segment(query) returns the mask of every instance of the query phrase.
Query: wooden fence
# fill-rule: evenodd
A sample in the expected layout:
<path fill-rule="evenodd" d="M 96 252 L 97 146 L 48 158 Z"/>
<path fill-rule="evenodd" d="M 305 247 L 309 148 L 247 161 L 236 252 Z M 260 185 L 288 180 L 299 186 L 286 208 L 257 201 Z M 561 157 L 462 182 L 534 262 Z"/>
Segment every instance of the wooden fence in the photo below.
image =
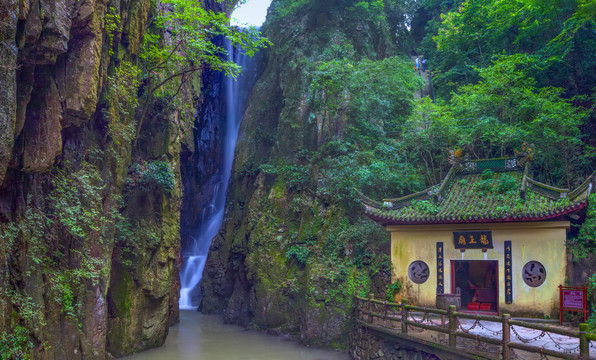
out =
<path fill-rule="evenodd" d="M 495 316 L 458 312 L 454 305 L 449 306 L 449 310 L 445 310 L 408 305 L 407 300 L 402 300 L 401 304 L 356 296 L 356 317 L 360 322 L 378 326 L 382 322 L 374 319 L 381 319 L 392 324 L 391 328 L 400 328 L 402 334 L 408 334 L 409 326 L 438 332 L 448 336 L 448 347 L 457 349 L 457 337 L 471 339 L 481 343 L 496 345 L 501 347 L 500 358 L 507 360 L 518 358 L 511 350 L 515 349 L 538 354 L 542 357 L 549 356 L 564 359 L 589 359 L 590 346 L 596 349 L 589 341 L 596 341 L 596 334 L 588 333 L 588 324 L 580 324 L 579 330 L 570 330 L 548 325 L 516 320 L 512 319 L 509 314 Z M 527 344 L 531 341 L 524 341 L 515 330 L 514 326 L 542 331 L 536 338 L 548 335 L 560 351 Z M 499 330 L 487 330 L 495 335 L 499 335 L 501 339 L 472 333 L 461 326 L 460 319 L 467 319 L 475 321 L 473 327 L 481 321 L 500 323 Z M 552 334 L 560 335 L 578 339 L 579 344 L 575 354 L 567 352 L 552 338 Z M 440 323 L 423 320 L 430 319 L 431 314 L 441 319 Z M 417 320 L 411 315 L 415 312 L 424 314 L 421 320 Z M 520 338 L 521 342 L 511 342 L 511 333 Z"/>

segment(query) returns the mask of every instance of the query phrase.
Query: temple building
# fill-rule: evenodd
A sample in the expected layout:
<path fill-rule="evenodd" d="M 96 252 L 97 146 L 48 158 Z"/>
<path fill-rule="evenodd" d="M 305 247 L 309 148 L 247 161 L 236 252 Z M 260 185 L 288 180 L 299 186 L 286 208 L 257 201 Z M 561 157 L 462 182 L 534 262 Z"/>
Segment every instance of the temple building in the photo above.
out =
<path fill-rule="evenodd" d="M 558 285 L 566 285 L 567 251 L 567 234 L 570 228 L 570 220 L 578 220 L 596 181 L 595 173 L 574 190 L 557 188 L 533 180 L 529 175 L 530 157 L 481 160 L 455 160 L 450 170 L 442 182 L 423 191 L 399 198 L 376 201 L 360 194 L 366 215 L 385 226 L 391 235 L 391 253 L 393 280 L 401 280 L 403 287 L 401 295 L 412 304 L 434 307 L 440 294 L 456 294 L 461 310 L 531 316 L 556 316 L 559 308 Z"/>

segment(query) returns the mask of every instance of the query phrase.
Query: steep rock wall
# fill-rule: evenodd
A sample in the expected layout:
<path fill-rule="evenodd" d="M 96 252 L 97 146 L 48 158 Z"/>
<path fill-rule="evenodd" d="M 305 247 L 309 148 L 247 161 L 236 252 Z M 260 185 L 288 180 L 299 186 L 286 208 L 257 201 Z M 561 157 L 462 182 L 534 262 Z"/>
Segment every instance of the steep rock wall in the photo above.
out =
<path fill-rule="evenodd" d="M 154 99 L 139 137 L 134 141 L 135 109 L 123 109 L 122 96 L 134 97 L 139 76 L 125 64 L 137 64 L 143 37 L 155 9 L 150 0 L 8 0 L 0 4 L 0 266 L 0 354 L 15 358 L 58 359 L 102 359 L 125 355 L 162 344 L 169 328 L 178 318 L 180 251 L 180 210 L 182 199 L 180 155 L 183 146 L 193 152 L 194 108 L 200 100 L 201 78 L 189 81 L 176 100 L 189 106 L 176 110 Z"/>
<path fill-rule="evenodd" d="M 226 321 L 281 334 L 289 334 L 307 344 L 346 349 L 352 296 L 356 290 L 384 287 L 390 273 L 377 269 L 387 245 L 385 232 L 373 224 L 360 222 L 358 214 L 352 214 L 338 203 L 317 195 L 316 168 L 311 170 L 305 154 L 320 147 L 321 132 L 342 132 L 342 126 L 332 130 L 330 123 L 322 126 L 312 119 L 309 98 L 310 76 L 306 64 L 321 60 L 347 44 L 354 49 L 358 57 L 379 59 L 396 54 L 395 42 L 388 29 L 364 18 L 358 21 L 342 1 L 303 1 L 296 4 L 279 0 L 273 0 L 263 32 L 274 44 L 267 54 L 263 72 L 251 95 L 238 138 L 224 224 L 212 244 L 203 277 L 201 311 L 209 313 L 224 313 Z M 348 217 L 359 224 L 367 239 L 372 259 L 356 264 L 349 244 L 344 244 L 338 259 L 332 257 L 327 245 L 336 246 L 336 239 L 350 231 L 343 223 Z M 265 171 L 268 165 L 289 164 L 288 173 Z M 303 167 L 316 178 L 305 187 L 300 182 Z"/>

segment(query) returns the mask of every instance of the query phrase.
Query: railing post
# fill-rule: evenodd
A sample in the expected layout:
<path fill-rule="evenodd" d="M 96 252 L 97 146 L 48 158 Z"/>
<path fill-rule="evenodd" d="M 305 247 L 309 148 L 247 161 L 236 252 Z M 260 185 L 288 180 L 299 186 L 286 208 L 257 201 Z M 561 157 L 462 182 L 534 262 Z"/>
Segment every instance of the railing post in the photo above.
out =
<path fill-rule="evenodd" d="M 502 359 L 505 360 L 510 360 L 511 358 L 511 351 L 509 347 L 510 339 L 510 326 L 509 322 L 510 318 L 510 314 L 503 314 L 502 317 Z"/>
<path fill-rule="evenodd" d="M 453 348 L 456 348 L 456 338 L 455 333 L 457 329 L 457 319 L 455 315 L 456 307 L 455 305 L 449 305 L 448 315 L 449 319 L 449 346 Z"/>
<path fill-rule="evenodd" d="M 579 328 L 579 341 L 580 359 L 589 359 L 589 342 L 586 336 L 586 334 L 589 330 L 589 325 L 585 323 L 580 323 Z"/>
<path fill-rule="evenodd" d="M 368 308 L 369 312 L 369 316 L 368 321 L 370 324 L 374 324 L 374 316 L 372 315 L 373 309 L 373 303 L 374 302 L 370 301 L 374 299 L 374 293 L 370 293 L 369 296 L 369 302 L 368 300 L 369 305 Z"/>
<path fill-rule="evenodd" d="M 407 325 L 406 321 L 408 317 L 408 313 L 407 306 L 408 302 L 406 299 L 402 299 L 401 302 L 402 307 L 401 310 L 401 330 L 403 334 L 407 334 Z"/>

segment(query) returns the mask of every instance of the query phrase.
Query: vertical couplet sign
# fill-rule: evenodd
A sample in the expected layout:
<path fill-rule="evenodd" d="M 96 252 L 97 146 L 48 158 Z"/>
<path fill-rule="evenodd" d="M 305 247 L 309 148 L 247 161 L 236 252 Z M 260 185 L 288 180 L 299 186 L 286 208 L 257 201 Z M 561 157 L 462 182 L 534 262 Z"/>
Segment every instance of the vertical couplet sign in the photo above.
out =
<path fill-rule="evenodd" d="M 444 292 L 444 261 L 443 246 L 443 242 L 437 242 L 436 245 L 436 250 L 437 262 L 436 260 L 437 268 L 437 288 L 436 290 L 437 294 L 443 294 Z"/>
<path fill-rule="evenodd" d="M 512 241 L 509 240 L 504 242 L 504 273 L 505 279 L 504 283 L 505 297 L 505 304 L 511 304 L 513 299 L 512 292 Z"/>

